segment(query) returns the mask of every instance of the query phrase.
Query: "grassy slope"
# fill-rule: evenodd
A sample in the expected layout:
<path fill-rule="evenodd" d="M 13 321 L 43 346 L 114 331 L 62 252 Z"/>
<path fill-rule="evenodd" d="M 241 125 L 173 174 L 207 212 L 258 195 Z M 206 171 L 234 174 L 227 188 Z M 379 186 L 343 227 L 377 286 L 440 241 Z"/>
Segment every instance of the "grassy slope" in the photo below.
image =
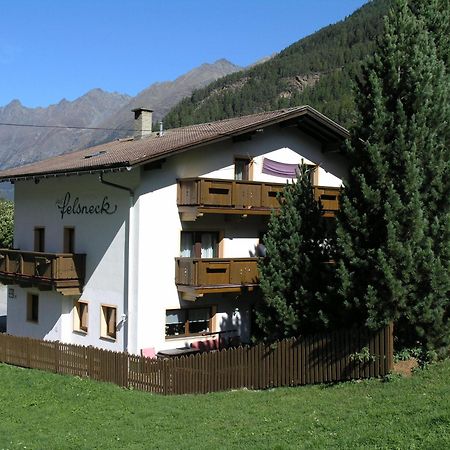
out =
<path fill-rule="evenodd" d="M 259 392 L 244 391 L 194 396 L 162 397 L 134 391 L 127 391 L 111 385 L 0 365 L 0 448 L 55 449 L 76 448 L 80 449 L 115 448 L 139 449 L 156 448 L 194 449 L 199 448 L 328 448 L 425 448 L 442 449 L 450 447 L 450 360 L 415 375 L 412 379 L 401 379 L 386 383 L 375 380 L 357 383 L 346 383 L 333 386 L 318 386 L 281 389 Z"/>

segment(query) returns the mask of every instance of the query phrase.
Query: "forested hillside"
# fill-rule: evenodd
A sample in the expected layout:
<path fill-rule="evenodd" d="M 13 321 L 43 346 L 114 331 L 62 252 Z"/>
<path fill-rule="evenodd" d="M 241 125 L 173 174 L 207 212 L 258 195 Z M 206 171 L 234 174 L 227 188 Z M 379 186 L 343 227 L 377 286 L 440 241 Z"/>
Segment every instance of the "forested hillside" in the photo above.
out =
<path fill-rule="evenodd" d="M 359 69 L 361 61 L 373 51 L 375 39 L 382 27 L 383 17 L 387 12 L 391 0 L 375 0 L 362 7 L 346 19 L 336 24 L 328 26 L 290 46 L 268 61 L 252 68 L 229 75 L 201 89 L 197 90 L 189 97 L 183 100 L 169 112 L 165 118 L 165 124 L 168 128 L 221 119 L 234 116 L 298 105 L 308 104 L 346 126 L 350 124 L 353 107 L 351 88 L 352 80 Z"/>

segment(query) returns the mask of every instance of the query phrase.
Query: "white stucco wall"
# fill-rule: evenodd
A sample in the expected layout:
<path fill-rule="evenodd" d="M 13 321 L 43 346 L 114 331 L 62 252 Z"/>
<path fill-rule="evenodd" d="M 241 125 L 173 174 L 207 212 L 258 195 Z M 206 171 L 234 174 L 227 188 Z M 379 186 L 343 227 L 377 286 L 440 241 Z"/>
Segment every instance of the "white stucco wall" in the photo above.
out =
<path fill-rule="evenodd" d="M 123 327 L 119 326 L 116 340 L 100 339 L 101 305 L 105 304 L 117 307 L 117 315 L 119 320 L 123 312 L 125 278 L 125 232 L 129 211 L 129 194 L 124 191 L 100 184 L 98 176 L 90 175 L 45 179 L 36 185 L 33 181 L 17 182 L 15 188 L 15 223 L 14 246 L 23 250 L 34 250 L 34 226 L 45 227 L 45 251 L 63 253 L 64 227 L 75 227 L 75 253 L 86 253 L 86 269 L 85 286 L 80 299 L 89 302 L 89 321 L 87 334 L 77 332 L 73 330 L 73 302 L 79 297 L 65 296 L 53 291 L 42 291 L 26 289 L 14 286 L 16 298 L 8 302 L 8 333 L 24 335 L 85 345 L 92 345 L 113 350 L 123 350 Z M 71 197 L 71 205 L 77 196 L 81 205 L 101 205 L 106 196 L 111 206 L 110 213 L 117 207 L 113 214 L 73 214 L 67 211 L 63 217 L 57 203 L 61 204 L 68 191 Z M 26 322 L 26 304 L 27 292 L 39 294 L 39 324 Z M 116 183 L 132 186 L 138 183 L 138 170 L 136 173 L 118 174 L 107 174 L 103 178 Z"/>

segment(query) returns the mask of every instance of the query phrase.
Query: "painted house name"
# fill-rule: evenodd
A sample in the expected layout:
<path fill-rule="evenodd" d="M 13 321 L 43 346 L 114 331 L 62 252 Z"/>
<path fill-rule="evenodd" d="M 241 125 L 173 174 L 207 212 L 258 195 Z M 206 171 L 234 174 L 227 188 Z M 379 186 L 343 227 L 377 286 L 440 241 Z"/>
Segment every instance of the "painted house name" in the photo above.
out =
<path fill-rule="evenodd" d="M 116 213 L 118 207 L 117 204 L 112 205 L 109 201 L 107 196 L 104 197 L 101 203 L 93 204 L 82 204 L 79 199 L 79 197 L 72 198 L 70 192 L 67 192 L 63 200 L 59 200 L 55 203 L 61 215 L 61 219 L 63 219 L 65 215 L 101 215 L 105 214 L 110 215 Z"/>

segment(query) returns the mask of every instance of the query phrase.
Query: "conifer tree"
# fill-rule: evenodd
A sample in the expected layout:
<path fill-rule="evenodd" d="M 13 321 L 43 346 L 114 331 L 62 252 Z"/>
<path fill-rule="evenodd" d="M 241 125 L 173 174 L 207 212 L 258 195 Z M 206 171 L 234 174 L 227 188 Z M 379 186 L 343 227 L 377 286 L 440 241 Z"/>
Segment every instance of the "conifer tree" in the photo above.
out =
<path fill-rule="evenodd" d="M 449 303 L 450 287 L 450 164 L 448 134 L 450 115 L 448 102 L 449 80 L 444 63 L 438 56 L 435 44 L 437 37 L 428 32 L 423 17 L 414 15 L 406 0 L 397 0 L 385 23 L 385 29 L 378 43 L 377 52 L 364 68 L 356 94 L 357 115 L 348 150 L 350 173 L 343 197 L 337 232 L 337 241 L 340 260 L 338 265 L 339 293 L 349 308 L 349 317 L 375 328 L 394 320 L 397 326 L 397 335 L 402 343 L 418 340 L 429 349 L 442 348 L 450 343 Z"/>
<path fill-rule="evenodd" d="M 270 341 L 313 331 L 318 331 L 325 326 L 327 319 L 323 295 L 328 267 L 324 262 L 330 259 L 329 250 L 330 246 L 325 237 L 325 226 L 320 203 L 315 200 L 307 166 L 301 164 L 296 182 L 287 184 L 280 199 L 281 207 L 278 213 L 273 213 L 264 239 L 267 255 L 259 264 L 260 285 L 264 299 L 257 305 L 256 320 L 259 330 L 260 337 Z"/>
<path fill-rule="evenodd" d="M 422 19 L 426 28 L 430 33 L 434 41 L 438 57 L 443 61 L 448 71 L 450 64 L 450 0 L 412 0 L 412 9 L 416 15 Z"/>

